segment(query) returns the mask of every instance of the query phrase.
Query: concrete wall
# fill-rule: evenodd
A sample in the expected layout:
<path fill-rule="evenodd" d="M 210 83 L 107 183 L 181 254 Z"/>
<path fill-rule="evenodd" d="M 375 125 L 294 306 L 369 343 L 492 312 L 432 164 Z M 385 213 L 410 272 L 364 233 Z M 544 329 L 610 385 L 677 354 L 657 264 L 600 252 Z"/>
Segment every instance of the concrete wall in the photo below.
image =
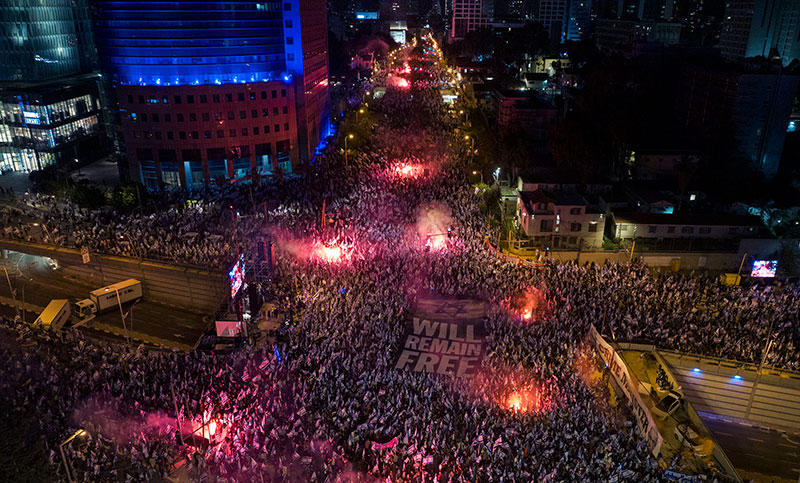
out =
<path fill-rule="evenodd" d="M 90 263 L 84 265 L 80 251 L 72 249 L 62 248 L 55 249 L 45 245 L 0 239 L 0 248 L 35 255 L 53 258 L 57 261 L 65 274 L 79 279 L 84 283 L 99 287 L 133 277 L 143 282 L 144 297 L 149 300 L 175 306 L 189 308 L 198 312 L 214 312 L 226 296 L 227 284 L 223 274 L 193 268 L 116 256 L 105 256 L 90 253 Z"/>
<path fill-rule="evenodd" d="M 701 252 L 634 252 L 635 257 L 641 257 L 649 267 L 670 269 L 674 260 L 680 261 L 679 268 L 683 270 L 702 269 L 714 271 L 731 271 L 736 272 L 742 259 L 742 255 L 735 253 Z M 571 262 L 577 260 L 579 255 L 580 263 L 592 262 L 601 264 L 608 260 L 622 263 L 630 260 L 630 252 L 625 250 L 615 251 L 584 251 L 580 252 L 573 250 L 560 251 L 550 251 L 550 256 L 555 262 L 562 263 Z M 513 253 L 524 256 L 533 256 L 535 249 L 522 249 Z M 544 254 L 544 250 L 540 249 L 540 253 Z"/>

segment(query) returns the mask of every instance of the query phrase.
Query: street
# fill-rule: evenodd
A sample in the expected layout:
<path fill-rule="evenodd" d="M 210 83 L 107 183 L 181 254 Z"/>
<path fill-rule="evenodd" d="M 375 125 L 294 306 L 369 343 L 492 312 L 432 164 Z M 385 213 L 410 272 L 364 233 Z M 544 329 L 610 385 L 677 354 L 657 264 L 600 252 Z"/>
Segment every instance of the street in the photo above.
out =
<path fill-rule="evenodd" d="M 7 252 L 6 266 L 11 283 L 16 292 L 17 303 L 22 306 L 24 288 L 24 303 L 44 308 L 53 298 L 65 298 L 73 302 L 87 297 L 90 291 L 100 287 L 87 285 L 81 282 L 65 276 L 60 270 L 54 270 L 46 258 L 13 252 Z M 153 345 L 161 345 L 162 341 L 179 345 L 183 348 L 193 347 L 204 331 L 206 326 L 203 314 L 186 309 L 150 302 L 146 298 L 133 307 L 133 327 L 126 327 L 136 333 L 135 339 Z M 115 309 L 101 314 L 86 328 L 81 329 L 92 335 L 97 335 L 98 330 L 112 335 L 111 339 L 119 339 L 124 332 L 119 310 Z M 11 316 L 15 315 L 9 284 L 3 271 L 1 275 L 0 294 L 4 303 L 0 307 L 0 313 Z M 38 314 L 27 312 L 24 319 L 29 322 L 33 321 Z M 128 315 L 126 323 L 130 320 Z"/>
<path fill-rule="evenodd" d="M 758 428 L 734 422 L 706 413 L 700 413 L 703 421 L 744 480 L 752 478 L 758 481 L 775 481 L 775 478 L 780 478 L 784 481 L 796 482 L 800 476 L 800 435 L 791 435 L 777 431 Z"/>

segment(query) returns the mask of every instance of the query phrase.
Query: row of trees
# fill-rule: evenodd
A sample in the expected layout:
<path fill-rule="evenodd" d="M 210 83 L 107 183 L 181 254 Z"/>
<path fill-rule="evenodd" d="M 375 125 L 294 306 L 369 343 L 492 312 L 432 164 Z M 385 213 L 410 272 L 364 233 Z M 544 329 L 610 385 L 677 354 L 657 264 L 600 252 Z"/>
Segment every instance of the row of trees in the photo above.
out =
<path fill-rule="evenodd" d="M 50 166 L 39 171 L 32 172 L 29 176 L 34 191 L 44 194 L 53 195 L 66 198 L 83 208 L 94 209 L 109 206 L 121 212 L 127 213 L 149 204 L 151 196 L 150 192 L 140 183 L 131 183 L 117 186 L 112 189 L 104 189 L 87 180 L 74 181 L 66 171 L 56 166 Z"/>

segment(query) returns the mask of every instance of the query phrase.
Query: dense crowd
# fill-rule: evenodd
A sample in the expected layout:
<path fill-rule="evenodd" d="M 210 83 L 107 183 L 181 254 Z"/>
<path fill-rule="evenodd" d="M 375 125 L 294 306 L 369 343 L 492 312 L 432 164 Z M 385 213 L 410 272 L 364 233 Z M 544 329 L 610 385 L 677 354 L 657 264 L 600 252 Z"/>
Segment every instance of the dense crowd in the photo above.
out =
<path fill-rule="evenodd" d="M 229 264 L 237 245 L 247 251 L 266 235 L 277 244 L 273 294 L 281 311 L 293 319 L 280 344 L 223 355 L 136 350 L 89 341 L 75 330 L 52 334 L 3 318 L 3 339 L 16 336 L 19 342 L 0 346 L 0 361 L 9 376 L 0 380 L 0 401 L 16 418 L 33 421 L 28 432 L 42 436 L 55 475 L 66 478 L 58 446 L 79 429 L 87 430 L 64 447 L 75 481 L 159 481 L 174 470 L 207 475 L 214 481 L 548 481 L 661 481 L 663 469 L 674 463 L 654 456 L 625 408 L 609 404 L 608 386 L 594 366 L 595 354 L 585 340 L 591 324 L 616 340 L 648 338 L 661 347 L 758 363 L 769 335 L 774 339 L 767 363 L 797 369 L 800 305 L 797 286 L 738 288 L 692 275 L 656 274 L 641 264 L 546 264 L 540 269 L 501 258 L 484 240 L 487 209 L 484 193 L 466 183 L 464 145 L 448 125 L 405 130 L 378 125 L 379 136 L 372 136 L 346 167 L 335 147 L 318 158 L 319 170 L 295 179 L 193 193 L 200 203 L 121 219 L 109 212 L 86 213 L 61 202 L 27 207 L 18 220 L 37 211 L 57 242 L 110 253 L 156 255 L 211 267 Z M 394 369 L 406 322 L 420 300 L 429 297 L 462 297 L 485 301 L 486 354 L 474 379 L 459 379 Z M 549 309 L 523 324 L 513 302 L 533 290 L 544 295 Z M 391 95 L 379 108 L 387 116 L 410 109 L 406 103 L 394 107 Z M 432 96 L 414 96 L 427 109 L 443 109 Z M 25 229 L 6 217 L 5 229 L 24 239 Z M 523 407 L 508 403 L 511 393 L 527 394 Z"/>

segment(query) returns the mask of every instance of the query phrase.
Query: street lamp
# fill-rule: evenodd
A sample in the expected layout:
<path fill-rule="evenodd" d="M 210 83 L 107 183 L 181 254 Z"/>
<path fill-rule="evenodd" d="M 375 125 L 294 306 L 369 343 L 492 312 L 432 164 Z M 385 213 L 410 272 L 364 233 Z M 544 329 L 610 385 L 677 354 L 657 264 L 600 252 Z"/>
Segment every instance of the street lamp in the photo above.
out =
<path fill-rule="evenodd" d="M 65 467 L 68 483 L 74 483 L 71 474 L 71 466 L 66 457 L 63 450 L 64 446 L 68 444 L 77 437 L 82 437 L 88 433 L 84 430 L 79 428 L 76 432 L 63 442 L 61 443 L 59 448 Z"/>
<path fill-rule="evenodd" d="M 22 289 L 22 322 L 24 323 L 26 322 L 26 318 L 25 297 L 25 289 L 27 282 L 32 281 L 34 281 L 32 277 L 23 280 Z"/>
<path fill-rule="evenodd" d="M 498 167 L 494 170 L 493 175 L 494 178 L 496 184 L 497 183 L 499 182 L 499 176 L 502 168 Z"/>
<path fill-rule="evenodd" d="M 476 171 L 472 171 L 472 174 L 475 175 L 480 175 L 480 181 L 482 185 L 483 183 L 483 176 L 482 172 Z"/>
<path fill-rule="evenodd" d="M 20 311 L 16 301 L 15 292 L 10 281 L 10 279 L 6 265 L 4 262 L 3 267 L 5 274 L 9 287 L 12 297 L 16 314 L 19 318 L 20 314 Z"/>
<path fill-rule="evenodd" d="M 356 113 L 356 121 L 358 124 L 358 115 L 359 113 L 362 114 L 364 113 L 364 109 L 362 108 L 360 108 Z"/>
<path fill-rule="evenodd" d="M 354 138 L 354 134 L 348 134 L 345 138 L 345 162 L 346 166 L 349 166 L 348 159 L 348 139 L 352 139 Z"/>
<path fill-rule="evenodd" d="M 465 140 L 469 140 L 470 142 L 470 162 L 471 164 L 472 160 L 474 152 L 474 138 L 470 137 L 469 135 L 465 135 L 464 138 Z"/>

